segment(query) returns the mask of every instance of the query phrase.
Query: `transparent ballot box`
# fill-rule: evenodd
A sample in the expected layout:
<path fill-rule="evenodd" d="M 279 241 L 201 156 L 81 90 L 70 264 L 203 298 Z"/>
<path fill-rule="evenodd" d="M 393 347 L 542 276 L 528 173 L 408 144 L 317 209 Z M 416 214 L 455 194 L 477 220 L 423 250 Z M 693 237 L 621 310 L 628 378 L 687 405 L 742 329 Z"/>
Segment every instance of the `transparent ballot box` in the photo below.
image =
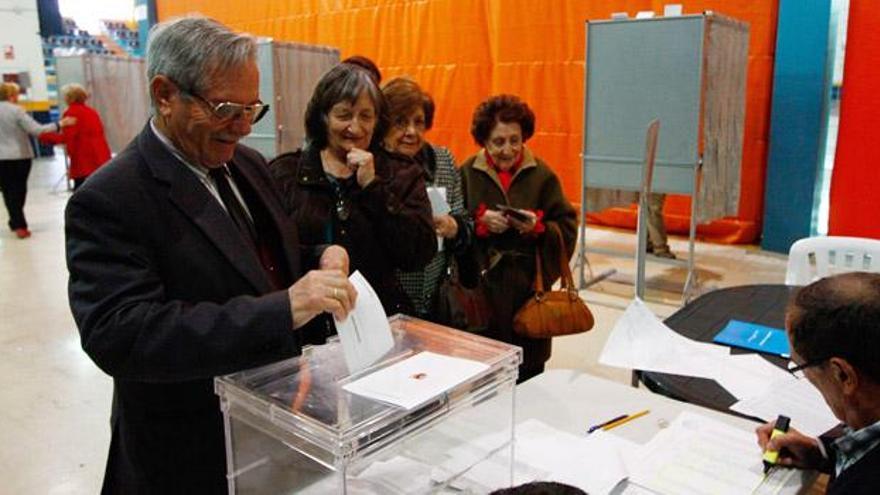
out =
<path fill-rule="evenodd" d="M 515 386 L 521 355 L 521 348 L 402 315 L 389 318 L 395 345 L 378 363 L 353 375 L 347 370 L 340 341 L 333 340 L 324 345 L 304 348 L 302 356 L 217 378 L 215 384 L 225 422 L 229 494 L 373 494 L 454 492 L 459 493 L 485 493 L 511 484 L 514 458 L 513 441 Z M 347 392 L 343 386 L 425 351 L 484 363 L 486 370 L 410 409 Z"/>

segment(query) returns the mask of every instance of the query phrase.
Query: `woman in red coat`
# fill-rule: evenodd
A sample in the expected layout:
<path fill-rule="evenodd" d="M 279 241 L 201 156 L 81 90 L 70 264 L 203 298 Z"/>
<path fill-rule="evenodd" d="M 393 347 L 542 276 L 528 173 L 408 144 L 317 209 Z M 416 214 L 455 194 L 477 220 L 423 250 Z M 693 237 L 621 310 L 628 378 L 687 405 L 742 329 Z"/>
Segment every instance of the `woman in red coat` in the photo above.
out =
<path fill-rule="evenodd" d="M 89 175 L 111 158 L 111 153 L 105 137 L 103 126 L 99 114 L 85 103 L 89 95 L 80 84 L 66 84 L 61 90 L 68 107 L 63 116 L 76 118 L 76 124 L 63 128 L 60 133 L 45 133 L 40 136 L 40 141 L 57 144 L 65 144 L 67 148 L 67 153 L 70 159 L 69 175 L 74 181 L 74 189 L 78 188 Z"/>

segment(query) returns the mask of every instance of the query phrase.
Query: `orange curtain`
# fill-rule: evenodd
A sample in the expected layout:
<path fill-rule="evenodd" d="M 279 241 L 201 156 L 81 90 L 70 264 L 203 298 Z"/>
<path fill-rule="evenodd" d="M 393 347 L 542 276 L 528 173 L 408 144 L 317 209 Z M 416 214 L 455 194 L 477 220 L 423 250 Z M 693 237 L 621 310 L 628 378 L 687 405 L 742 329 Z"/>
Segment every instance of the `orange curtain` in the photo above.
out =
<path fill-rule="evenodd" d="M 877 164 L 880 158 L 877 144 L 880 140 L 880 119 L 877 112 L 880 107 L 880 94 L 877 90 L 880 77 L 880 15 L 874 3 L 866 0 L 853 0 L 850 4 L 844 71 L 843 90 L 840 110 L 839 131 L 831 186 L 829 224 L 829 234 L 863 237 L 880 238 L 880 222 L 877 218 L 877 194 L 880 189 L 880 171 Z"/>
<path fill-rule="evenodd" d="M 433 95 L 438 106 L 430 141 L 449 146 L 460 162 L 478 149 L 469 135 L 470 118 L 476 105 L 490 95 L 505 92 L 519 95 L 535 109 L 538 130 L 529 145 L 555 169 L 569 198 L 579 202 L 581 181 L 580 160 L 583 126 L 584 22 L 589 19 L 608 19 L 613 12 L 627 12 L 632 16 L 641 9 L 661 13 L 666 0 L 560 0 L 552 3 L 529 0 L 426 0 L 418 2 L 383 0 L 158 0 L 158 19 L 199 11 L 238 30 L 279 39 L 340 47 L 343 58 L 357 53 L 371 58 L 381 67 L 385 79 L 400 75 L 412 76 Z M 751 29 L 742 186 L 739 216 L 700 227 L 701 237 L 726 242 L 753 242 L 759 233 L 762 214 L 777 2 L 746 0 L 696 0 L 685 4 L 686 14 L 712 10 L 750 23 Z M 664 214 L 672 233 L 686 233 L 690 211 L 689 197 L 669 197 Z M 634 225 L 634 214 L 625 208 L 594 217 L 594 221 L 619 226 Z"/>

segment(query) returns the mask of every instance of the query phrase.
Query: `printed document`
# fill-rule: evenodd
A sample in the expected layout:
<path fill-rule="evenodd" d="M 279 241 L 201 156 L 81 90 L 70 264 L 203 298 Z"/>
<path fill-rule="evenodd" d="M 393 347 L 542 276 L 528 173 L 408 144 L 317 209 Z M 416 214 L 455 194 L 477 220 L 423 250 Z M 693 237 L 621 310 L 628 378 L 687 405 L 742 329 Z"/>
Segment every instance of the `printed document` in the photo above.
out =
<path fill-rule="evenodd" d="M 798 430 L 807 435 L 815 437 L 824 433 L 836 426 L 839 422 L 817 389 L 805 379 L 798 379 L 791 376 L 772 382 L 759 394 L 741 401 L 731 406 L 731 410 L 768 421 L 774 421 L 780 413 L 791 418 L 791 427 Z"/>
<path fill-rule="evenodd" d="M 739 429 L 713 419 L 686 411 L 680 414 L 667 429 L 662 430 L 643 448 L 641 457 L 629 478 L 630 482 L 660 493 L 684 495 L 700 495 L 710 493 L 716 495 L 739 495 L 752 493 L 762 482 L 764 477 L 761 452 L 753 432 Z"/>
<path fill-rule="evenodd" d="M 347 366 L 350 373 L 355 373 L 375 363 L 387 353 L 394 346 L 394 341 L 385 311 L 379 298 L 369 283 L 358 270 L 348 278 L 358 293 L 355 306 L 344 321 L 335 320 L 336 329 L 341 341 Z"/>

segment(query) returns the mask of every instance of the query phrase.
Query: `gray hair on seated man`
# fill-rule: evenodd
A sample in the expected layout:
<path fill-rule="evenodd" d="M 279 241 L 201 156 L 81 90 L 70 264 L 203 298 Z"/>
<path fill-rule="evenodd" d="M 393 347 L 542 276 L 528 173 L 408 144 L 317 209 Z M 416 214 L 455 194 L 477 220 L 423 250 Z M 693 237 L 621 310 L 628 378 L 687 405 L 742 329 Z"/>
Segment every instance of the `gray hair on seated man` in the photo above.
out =
<path fill-rule="evenodd" d="M 201 93 L 207 91 L 211 81 L 216 81 L 219 75 L 228 70 L 256 60 L 256 41 L 251 35 L 236 33 L 217 21 L 203 16 L 185 16 L 155 25 L 150 32 L 146 58 L 147 62 L 147 81 L 151 80 L 158 75 L 163 75 L 174 81 L 183 91 Z"/>

